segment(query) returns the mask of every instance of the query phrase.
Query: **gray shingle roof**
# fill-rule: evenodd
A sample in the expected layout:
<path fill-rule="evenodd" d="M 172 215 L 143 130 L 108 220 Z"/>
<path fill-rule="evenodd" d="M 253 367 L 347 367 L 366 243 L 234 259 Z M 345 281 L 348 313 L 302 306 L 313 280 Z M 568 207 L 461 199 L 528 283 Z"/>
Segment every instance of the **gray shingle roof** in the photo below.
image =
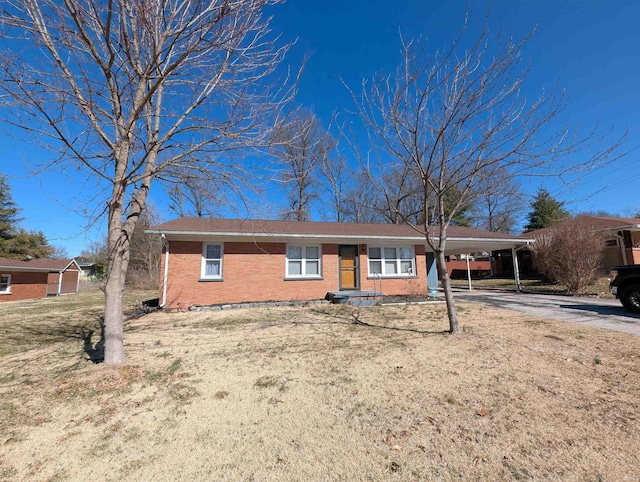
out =
<path fill-rule="evenodd" d="M 28 261 L 24 261 L 1 257 L 0 258 L 0 268 L 18 268 L 22 270 L 26 270 L 30 269 L 38 271 L 61 271 L 68 267 L 74 260 L 72 259 L 35 259 Z"/>
<path fill-rule="evenodd" d="M 593 228 L 597 230 L 607 231 L 610 230 L 640 230 L 640 218 L 628 218 L 608 217 L 598 216 L 580 215 L 575 218 L 575 220 Z M 551 227 L 548 227 L 525 233 L 520 237 L 533 238 L 543 235 L 548 232 Z"/>
<path fill-rule="evenodd" d="M 420 232 L 407 225 L 322 222 L 304 222 L 273 220 L 223 219 L 188 217 L 183 217 L 150 228 L 148 232 L 161 234 L 207 234 L 272 235 L 331 236 L 342 237 L 347 236 L 360 237 L 381 236 L 393 238 L 414 238 L 424 236 L 424 231 Z M 450 226 L 448 230 L 448 238 L 503 239 L 519 240 L 516 236 L 464 227 Z M 437 228 L 430 226 L 430 233 L 437 235 Z"/>

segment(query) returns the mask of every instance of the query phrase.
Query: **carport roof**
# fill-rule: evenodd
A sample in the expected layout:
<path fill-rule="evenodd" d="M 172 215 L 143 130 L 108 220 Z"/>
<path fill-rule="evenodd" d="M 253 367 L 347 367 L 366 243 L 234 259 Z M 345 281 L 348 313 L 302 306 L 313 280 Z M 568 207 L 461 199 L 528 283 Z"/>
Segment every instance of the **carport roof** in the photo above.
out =
<path fill-rule="evenodd" d="M 302 222 L 275 220 L 224 219 L 183 217 L 151 228 L 145 232 L 155 234 L 164 234 L 169 240 L 203 240 L 212 238 L 234 240 L 247 240 L 279 242 L 288 242 L 299 240 L 333 243 L 353 244 L 379 242 L 398 242 L 425 243 L 424 231 L 417 230 L 408 225 L 322 222 Z M 510 235 L 456 226 L 449 226 L 447 236 L 447 254 L 467 253 L 511 248 L 524 245 L 533 240 Z M 429 227 L 430 233 L 436 237 L 438 227 Z"/>

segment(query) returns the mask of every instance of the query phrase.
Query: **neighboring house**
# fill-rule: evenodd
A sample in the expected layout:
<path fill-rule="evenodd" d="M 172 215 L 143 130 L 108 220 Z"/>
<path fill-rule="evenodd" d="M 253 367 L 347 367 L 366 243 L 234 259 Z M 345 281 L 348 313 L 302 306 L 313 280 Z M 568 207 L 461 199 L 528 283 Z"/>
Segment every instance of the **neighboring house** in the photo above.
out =
<path fill-rule="evenodd" d="M 22 261 L 0 257 L 0 302 L 39 298 L 77 292 L 80 268 L 74 259 L 36 259 L 29 261 Z"/>
<path fill-rule="evenodd" d="M 470 276 L 476 279 L 480 279 L 495 274 L 495 261 L 490 252 L 486 253 L 481 253 L 461 254 L 449 256 L 447 258 L 446 264 L 449 276 L 453 279 L 465 279 Z"/>
<path fill-rule="evenodd" d="M 428 286 L 437 286 L 437 277 L 433 255 L 426 246 L 424 235 L 406 225 L 276 221 L 227 219 L 181 218 L 151 228 L 145 232 L 162 235 L 164 242 L 160 286 L 160 305 L 174 309 L 187 309 L 191 306 L 247 302 L 323 299 L 328 292 L 344 291 L 352 293 L 360 291 L 382 292 L 386 295 L 426 294 Z M 514 249 L 529 242 L 514 236 L 452 226 L 448 229 L 447 254 L 480 252 L 498 249 Z"/>
<path fill-rule="evenodd" d="M 594 216 L 583 215 L 575 218 L 603 233 L 605 237 L 604 255 L 602 265 L 603 270 L 607 272 L 614 266 L 619 265 L 640 264 L 640 218 L 625 218 Z M 527 238 L 543 236 L 549 228 L 529 232 L 524 234 Z M 535 256 L 533 256 L 533 265 L 535 268 Z"/>
<path fill-rule="evenodd" d="M 96 263 L 92 261 L 76 261 L 81 270 L 80 275 L 80 279 L 93 279 L 97 278 L 98 274 L 98 267 Z"/>

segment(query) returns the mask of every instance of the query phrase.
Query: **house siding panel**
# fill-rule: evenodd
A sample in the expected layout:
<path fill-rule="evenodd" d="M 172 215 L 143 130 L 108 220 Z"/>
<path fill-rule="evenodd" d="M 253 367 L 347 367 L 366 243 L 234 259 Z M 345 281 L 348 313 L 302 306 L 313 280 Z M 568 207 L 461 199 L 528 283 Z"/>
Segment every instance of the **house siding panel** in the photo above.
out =
<path fill-rule="evenodd" d="M 286 280 L 286 243 L 264 243 L 224 242 L 222 281 L 200 281 L 202 250 L 202 242 L 170 241 L 166 307 L 173 309 L 187 309 L 193 305 L 209 305 L 246 302 L 302 300 L 322 299 L 328 291 L 336 291 L 339 287 L 338 244 L 322 244 L 322 279 Z M 384 293 L 388 295 L 425 293 L 426 289 L 426 262 L 423 246 L 415 246 L 417 277 L 408 279 L 385 279 L 382 283 Z M 369 279 L 366 249 L 360 249 L 360 272 L 361 290 L 374 290 L 374 278 Z M 163 278 L 165 257 L 163 255 L 161 274 Z M 162 278 L 159 291 L 162 298 Z M 377 280 L 375 289 L 380 289 Z"/>
<path fill-rule="evenodd" d="M 28 299 L 40 298 L 44 298 L 46 294 L 47 281 L 48 273 L 44 272 L 14 272 L 2 270 L 0 274 L 11 274 L 11 294 L 0 294 L 0 302 L 16 301 Z"/>

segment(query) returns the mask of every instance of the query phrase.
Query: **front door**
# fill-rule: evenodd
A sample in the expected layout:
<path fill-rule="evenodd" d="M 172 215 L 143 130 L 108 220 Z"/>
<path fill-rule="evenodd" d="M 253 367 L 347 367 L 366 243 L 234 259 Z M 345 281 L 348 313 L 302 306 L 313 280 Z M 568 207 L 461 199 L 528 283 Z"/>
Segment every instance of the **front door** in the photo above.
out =
<path fill-rule="evenodd" d="M 340 290 L 357 290 L 359 287 L 359 275 L 358 252 L 358 246 L 354 245 L 340 245 L 339 250 L 340 276 Z"/>

